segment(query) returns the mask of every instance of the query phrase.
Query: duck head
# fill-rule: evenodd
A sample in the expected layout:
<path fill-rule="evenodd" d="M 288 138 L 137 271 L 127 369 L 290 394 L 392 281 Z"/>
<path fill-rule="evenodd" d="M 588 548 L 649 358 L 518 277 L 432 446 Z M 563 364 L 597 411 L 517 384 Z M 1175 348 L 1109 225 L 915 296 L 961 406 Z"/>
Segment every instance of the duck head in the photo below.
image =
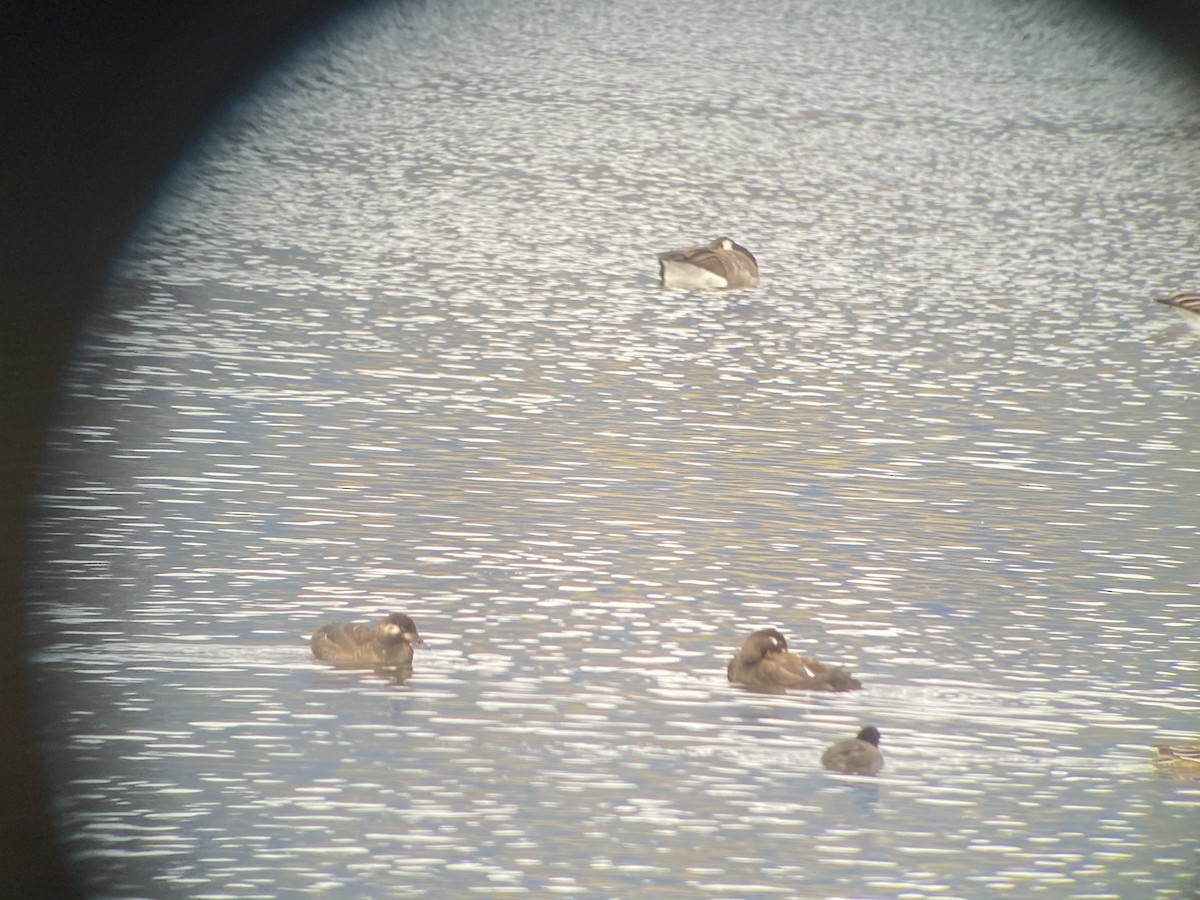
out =
<path fill-rule="evenodd" d="M 424 646 L 424 642 L 420 637 L 414 622 L 408 615 L 397 613 L 391 613 L 381 622 L 380 628 L 384 638 L 389 641 L 397 641 L 404 640 L 416 646 Z"/>
<path fill-rule="evenodd" d="M 856 737 L 857 739 L 878 747 L 881 737 L 879 730 L 874 726 L 866 726 L 861 728 Z"/>
<path fill-rule="evenodd" d="M 762 629 L 751 634 L 744 642 L 740 654 L 748 660 L 762 659 L 773 653 L 787 652 L 787 641 L 780 632 L 773 629 Z"/>
<path fill-rule="evenodd" d="M 775 628 L 764 629 L 764 633 L 770 636 L 774 644 L 774 649 L 770 652 L 780 652 L 787 653 L 789 649 L 787 641 L 783 634 Z"/>

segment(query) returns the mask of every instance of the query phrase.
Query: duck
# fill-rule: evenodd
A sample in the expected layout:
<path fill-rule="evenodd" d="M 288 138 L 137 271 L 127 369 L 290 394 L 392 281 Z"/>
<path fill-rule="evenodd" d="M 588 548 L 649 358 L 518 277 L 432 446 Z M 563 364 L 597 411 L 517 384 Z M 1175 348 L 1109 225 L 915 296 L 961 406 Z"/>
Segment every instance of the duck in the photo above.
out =
<path fill-rule="evenodd" d="M 1175 308 L 1191 327 L 1200 329 L 1200 292 L 1184 292 L 1165 298 L 1155 298 L 1156 302 Z"/>
<path fill-rule="evenodd" d="M 1200 777 L 1200 740 L 1189 744 L 1177 745 L 1158 745 L 1155 749 L 1153 764 L 1160 774 L 1175 777 L 1192 779 Z"/>
<path fill-rule="evenodd" d="M 821 762 L 824 767 L 833 771 L 852 774 L 875 775 L 884 767 L 884 758 L 878 747 L 881 736 L 879 730 L 874 726 L 869 725 L 861 728 L 855 737 L 838 741 L 826 748 L 821 757 Z"/>
<path fill-rule="evenodd" d="M 658 255 L 662 285 L 667 288 L 752 288 L 759 286 L 759 272 L 756 258 L 744 247 L 727 237 L 722 237 L 707 245 L 671 250 Z"/>
<path fill-rule="evenodd" d="M 789 652 L 786 637 L 773 627 L 756 631 L 747 638 L 738 652 L 727 665 L 728 680 L 759 691 L 782 693 L 788 688 L 837 692 L 860 689 L 863 685 L 844 668 L 825 664 L 811 658 Z"/>
<path fill-rule="evenodd" d="M 395 668 L 410 667 L 413 659 L 413 646 L 424 646 L 413 620 L 408 615 L 393 612 L 377 622 L 371 624 L 334 621 L 321 625 L 313 634 L 310 642 L 313 655 L 320 660 L 341 665 L 382 668 Z"/>
<path fill-rule="evenodd" d="M 1200 314 L 1200 292 L 1182 292 L 1166 298 L 1154 298 L 1158 302 L 1191 313 Z"/>

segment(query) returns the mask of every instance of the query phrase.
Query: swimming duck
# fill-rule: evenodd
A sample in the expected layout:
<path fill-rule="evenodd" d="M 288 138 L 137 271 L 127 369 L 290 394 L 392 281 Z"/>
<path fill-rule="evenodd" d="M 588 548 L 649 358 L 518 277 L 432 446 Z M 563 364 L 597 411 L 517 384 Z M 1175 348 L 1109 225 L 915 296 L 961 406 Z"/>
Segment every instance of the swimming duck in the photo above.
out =
<path fill-rule="evenodd" d="M 748 250 L 726 236 L 707 245 L 672 250 L 658 255 L 662 284 L 666 288 L 748 288 L 757 287 L 759 283 L 759 273 L 756 259 Z"/>
<path fill-rule="evenodd" d="M 317 659 L 343 665 L 390 668 L 410 667 L 413 659 L 413 645 L 424 645 L 412 619 L 404 614 L 392 613 L 375 624 L 366 624 L 337 621 L 324 624 L 315 631 L 311 639 L 312 653 Z"/>
<path fill-rule="evenodd" d="M 1200 328 L 1200 292 L 1186 292 L 1177 294 L 1167 298 L 1155 298 L 1157 302 L 1170 306 L 1176 309 L 1192 328 Z"/>
<path fill-rule="evenodd" d="M 1179 745 L 1160 745 L 1155 748 L 1155 756 L 1153 762 L 1159 773 L 1164 775 L 1191 779 L 1200 778 L 1200 740 L 1189 744 Z"/>
<path fill-rule="evenodd" d="M 861 688 L 862 684 L 843 668 L 822 663 L 814 659 L 789 652 L 786 640 L 778 630 L 771 628 L 756 631 L 747 638 L 738 652 L 727 665 L 728 681 L 739 683 L 756 690 L 780 693 L 789 688 L 825 691 L 847 691 Z"/>
<path fill-rule="evenodd" d="M 870 775 L 877 774 L 884 766 L 884 759 L 878 747 L 880 740 L 880 732 L 875 726 L 864 726 L 854 738 L 844 739 L 831 745 L 822 753 L 821 762 L 824 767 L 831 770 L 846 773 Z"/>

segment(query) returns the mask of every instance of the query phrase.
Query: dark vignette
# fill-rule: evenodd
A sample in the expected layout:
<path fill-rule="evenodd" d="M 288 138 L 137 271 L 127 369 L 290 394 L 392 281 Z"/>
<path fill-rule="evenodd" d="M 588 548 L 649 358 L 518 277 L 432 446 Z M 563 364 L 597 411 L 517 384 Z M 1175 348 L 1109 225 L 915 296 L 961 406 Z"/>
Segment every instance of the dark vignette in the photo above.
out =
<path fill-rule="evenodd" d="M 54 842 L 46 809 L 47 796 L 30 727 L 36 699 L 25 688 L 21 583 L 29 506 L 44 436 L 56 404 L 59 380 L 82 319 L 97 293 L 109 260 L 117 253 L 171 165 L 240 88 L 295 43 L 356 3 L 352 0 L 10 0 L 0 8 L 0 375 L 0 613 L 0 685 L 8 720 L 0 735 L 0 895 L 27 898 L 66 898 L 81 895 Z M 1118 10 L 1200 71 L 1200 3 L 1190 0 L 1110 0 L 1105 5 Z"/>

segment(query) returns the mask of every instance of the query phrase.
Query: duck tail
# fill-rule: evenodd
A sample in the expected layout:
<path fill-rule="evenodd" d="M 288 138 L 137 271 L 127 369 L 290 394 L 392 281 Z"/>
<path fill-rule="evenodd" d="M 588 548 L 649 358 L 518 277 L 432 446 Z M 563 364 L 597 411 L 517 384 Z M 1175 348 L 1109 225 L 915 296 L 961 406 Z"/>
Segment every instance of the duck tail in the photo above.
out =
<path fill-rule="evenodd" d="M 828 682 L 830 691 L 842 692 L 861 689 L 863 684 L 848 672 L 841 669 L 835 669 L 830 673 Z"/>

